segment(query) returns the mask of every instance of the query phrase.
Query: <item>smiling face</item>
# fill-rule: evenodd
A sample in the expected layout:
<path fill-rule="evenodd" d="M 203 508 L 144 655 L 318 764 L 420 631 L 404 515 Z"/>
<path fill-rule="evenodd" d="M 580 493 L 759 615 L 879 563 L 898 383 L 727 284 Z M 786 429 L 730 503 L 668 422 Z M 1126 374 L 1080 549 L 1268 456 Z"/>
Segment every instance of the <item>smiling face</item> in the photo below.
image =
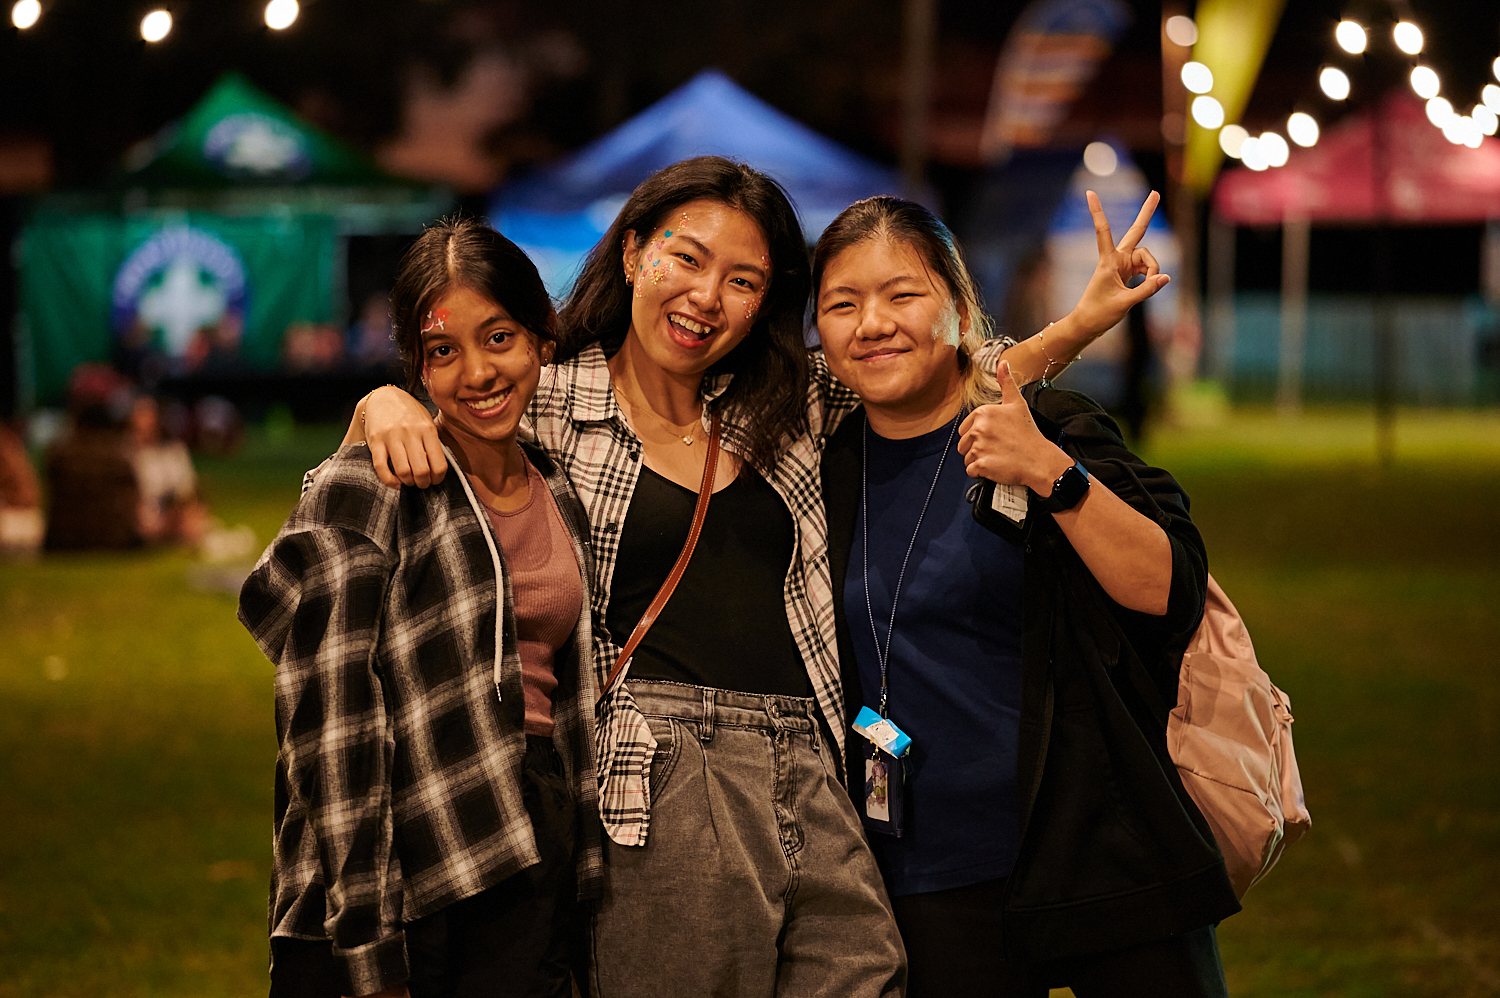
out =
<path fill-rule="evenodd" d="M 515 440 L 521 417 L 536 391 L 542 364 L 550 362 L 554 346 L 521 326 L 503 306 L 468 288 L 458 287 L 444 294 L 422 320 L 422 380 L 440 415 L 439 421 L 459 446 L 507 446 Z"/>
<path fill-rule="evenodd" d="M 717 202 L 698 199 L 673 210 L 663 224 L 638 246 L 635 230 L 626 231 L 623 252 L 624 270 L 633 282 L 630 336 L 636 337 L 647 358 L 663 370 L 681 376 L 701 375 L 748 336 L 768 288 L 770 273 L 768 241 L 760 226 L 746 214 Z"/>
<path fill-rule="evenodd" d="M 938 423 L 950 417 L 964 380 L 957 361 L 962 322 L 945 282 L 933 274 L 920 253 L 907 242 L 876 236 L 853 244 L 829 261 L 823 272 L 817 302 L 817 322 L 827 362 L 835 377 L 858 394 L 873 417 L 877 412 L 905 422 L 920 421 L 929 416 Z"/>

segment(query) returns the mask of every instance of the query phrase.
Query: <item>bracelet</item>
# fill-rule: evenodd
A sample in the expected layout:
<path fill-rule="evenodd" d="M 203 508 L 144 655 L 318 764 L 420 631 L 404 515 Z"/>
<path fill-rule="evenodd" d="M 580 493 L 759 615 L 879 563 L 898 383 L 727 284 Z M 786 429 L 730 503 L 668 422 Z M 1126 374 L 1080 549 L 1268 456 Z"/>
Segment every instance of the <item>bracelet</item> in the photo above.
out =
<path fill-rule="evenodd" d="M 357 404 L 361 428 L 363 431 L 365 427 L 366 412 L 365 407 L 370 397 L 377 391 L 384 387 L 397 387 L 392 383 L 388 383 L 368 392 Z"/>
<path fill-rule="evenodd" d="M 1054 366 L 1061 366 L 1059 374 L 1064 373 L 1078 357 L 1064 364 L 1054 361 L 1050 356 L 1045 347 L 1045 328 L 1050 328 L 1056 322 L 1050 322 L 1043 330 L 1038 332 L 1039 347 L 1047 363 L 1039 380 L 1042 387 L 1050 387 L 1051 383 L 1048 376 Z M 1078 356 L 1082 356 L 1081 350 Z"/>

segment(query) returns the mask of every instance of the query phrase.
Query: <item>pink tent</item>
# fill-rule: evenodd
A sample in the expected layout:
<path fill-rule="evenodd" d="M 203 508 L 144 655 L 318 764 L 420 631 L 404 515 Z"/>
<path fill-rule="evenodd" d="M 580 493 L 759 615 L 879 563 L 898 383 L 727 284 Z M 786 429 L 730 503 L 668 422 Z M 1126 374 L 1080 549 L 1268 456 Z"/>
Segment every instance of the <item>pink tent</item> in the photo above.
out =
<path fill-rule="evenodd" d="M 1332 127 L 1312 149 L 1293 147 L 1288 165 L 1257 172 L 1242 166 L 1223 173 L 1212 198 L 1214 212 L 1235 225 L 1280 225 L 1287 217 L 1317 223 L 1358 223 L 1382 221 L 1417 224 L 1471 223 L 1500 218 L 1500 139 L 1485 138 L 1478 150 L 1450 143 L 1427 118 L 1423 102 L 1405 90 L 1392 92 L 1381 105 L 1377 137 L 1369 110 L 1352 115 Z M 1386 182 L 1382 192 L 1375 179 L 1376 137 L 1386 161 Z"/>

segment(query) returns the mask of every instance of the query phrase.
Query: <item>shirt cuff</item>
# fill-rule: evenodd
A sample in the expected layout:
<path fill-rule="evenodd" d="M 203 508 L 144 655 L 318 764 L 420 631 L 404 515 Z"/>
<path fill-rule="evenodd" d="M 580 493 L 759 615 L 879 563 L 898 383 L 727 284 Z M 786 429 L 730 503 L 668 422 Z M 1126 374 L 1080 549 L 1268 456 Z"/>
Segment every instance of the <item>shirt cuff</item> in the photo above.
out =
<path fill-rule="evenodd" d="M 366 995 L 407 982 L 410 976 L 404 931 L 397 931 L 377 941 L 349 949 L 333 948 L 334 955 L 342 964 L 347 977 L 344 995 L 352 997 Z"/>

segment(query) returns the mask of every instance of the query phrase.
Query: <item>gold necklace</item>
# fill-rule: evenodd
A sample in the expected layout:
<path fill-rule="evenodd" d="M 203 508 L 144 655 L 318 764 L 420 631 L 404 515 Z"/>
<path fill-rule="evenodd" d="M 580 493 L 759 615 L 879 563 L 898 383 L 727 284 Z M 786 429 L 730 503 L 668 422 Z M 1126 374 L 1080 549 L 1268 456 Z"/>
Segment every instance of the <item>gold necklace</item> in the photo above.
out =
<path fill-rule="evenodd" d="M 666 420 L 650 408 L 649 404 L 643 404 L 643 408 L 676 438 L 682 441 L 685 446 L 692 446 L 696 441 L 696 433 L 691 433 L 684 435 L 677 433 L 678 428 Z M 625 393 L 616 385 L 612 384 L 612 388 L 621 407 L 626 410 L 627 416 L 631 416 L 636 412 L 633 404 L 627 405 Z M 701 429 L 701 422 L 694 425 L 695 429 Z"/>

